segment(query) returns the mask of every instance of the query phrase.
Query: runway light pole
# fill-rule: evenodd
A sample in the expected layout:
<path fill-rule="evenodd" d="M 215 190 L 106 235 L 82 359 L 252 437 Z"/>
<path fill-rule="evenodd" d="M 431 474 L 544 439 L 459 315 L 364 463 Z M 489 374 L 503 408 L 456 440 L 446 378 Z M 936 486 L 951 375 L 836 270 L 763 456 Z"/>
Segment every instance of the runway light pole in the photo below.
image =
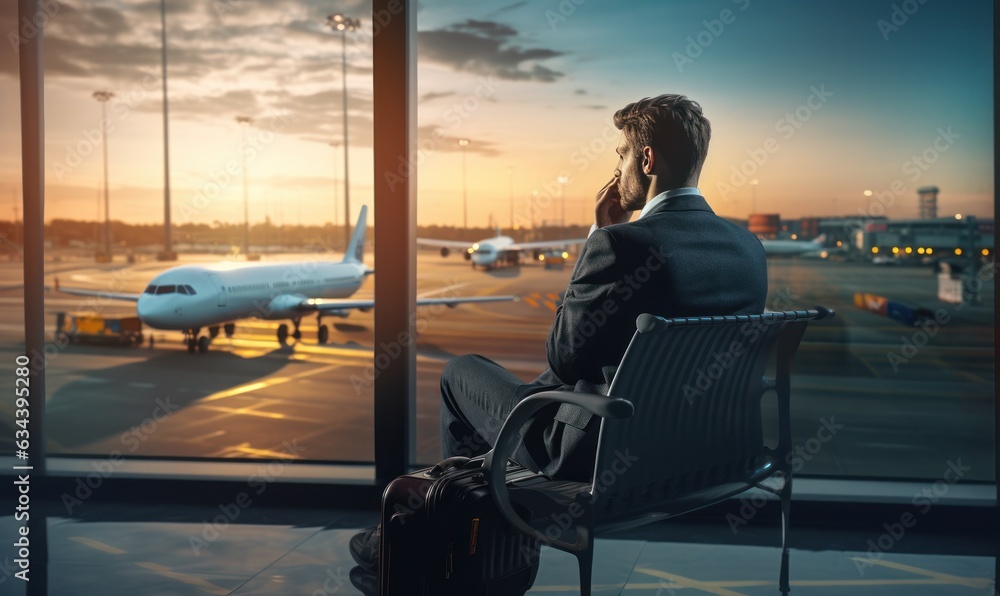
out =
<path fill-rule="evenodd" d="M 337 161 L 337 149 L 341 144 L 334 142 L 327 143 L 334 149 L 334 166 L 333 170 L 334 174 L 334 188 L 333 211 L 333 215 L 332 224 L 335 228 L 337 225 L 337 219 L 338 189 L 339 182 L 337 179 L 336 165 Z"/>
<path fill-rule="evenodd" d="M 248 177 L 246 156 L 246 152 L 241 149 L 242 158 L 243 180 L 244 210 L 244 240 L 243 249 L 245 258 L 250 259 L 249 242 L 248 195 Z M 243 140 L 245 145 L 246 139 L 246 130 L 253 121 L 252 117 L 242 116 L 236 116 L 236 122 L 240 124 L 243 132 Z"/>
<path fill-rule="evenodd" d="M 468 230 L 467 215 L 467 197 L 466 174 L 466 148 L 470 143 L 469 139 L 462 138 L 458 140 L 458 144 L 461 148 L 462 162 L 462 177 L 463 199 L 463 228 Z"/>
<path fill-rule="evenodd" d="M 104 131 L 103 142 L 103 159 L 104 197 L 104 212 L 103 253 L 110 262 L 111 258 L 110 235 L 109 200 L 108 175 L 108 159 L 107 155 L 108 135 L 108 131 L 106 113 L 106 103 L 115 96 L 113 92 L 102 90 L 93 93 L 92 97 L 101 103 L 102 115 L 102 120 L 99 128 Z"/>
<path fill-rule="evenodd" d="M 510 216 L 510 231 L 512 232 L 514 229 L 514 209 L 513 186 L 513 177 L 514 167 L 508 167 L 509 185 L 509 194 Z"/>
<path fill-rule="evenodd" d="M 160 260 L 172 261 L 176 259 L 176 255 L 173 251 L 172 245 L 171 226 L 170 187 L 168 112 L 167 63 L 167 49 L 165 16 L 166 12 L 166 0 L 161 0 L 161 66 L 163 101 L 163 131 L 164 153 L 164 250 L 159 256 Z"/>
<path fill-rule="evenodd" d="M 565 228 L 565 216 L 566 198 L 565 187 L 569 182 L 569 178 L 565 176 L 559 176 L 557 179 L 558 184 L 560 185 L 561 203 L 561 210 L 560 223 L 561 227 Z"/>
<path fill-rule="evenodd" d="M 348 129 L 348 103 L 346 57 L 346 33 L 358 29 L 361 24 L 360 20 L 348 17 L 340 13 L 336 13 L 327 17 L 327 24 L 332 29 L 341 32 L 342 46 L 342 82 L 343 104 L 343 136 L 344 158 L 344 210 L 345 214 L 344 225 L 344 245 L 346 250 L 350 242 L 351 233 L 349 187 L 349 158 Z"/>

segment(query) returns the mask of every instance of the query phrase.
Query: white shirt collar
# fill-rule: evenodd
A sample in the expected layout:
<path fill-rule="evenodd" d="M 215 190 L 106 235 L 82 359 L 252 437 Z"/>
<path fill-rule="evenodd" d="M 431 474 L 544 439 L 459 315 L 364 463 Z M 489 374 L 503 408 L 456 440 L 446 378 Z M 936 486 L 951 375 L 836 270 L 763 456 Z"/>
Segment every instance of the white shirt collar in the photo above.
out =
<path fill-rule="evenodd" d="M 686 195 L 701 195 L 700 190 L 695 187 L 681 187 L 683 188 L 672 189 L 659 194 L 647 202 L 641 211 L 638 219 L 640 219 L 658 205 L 667 199 L 675 196 Z"/>

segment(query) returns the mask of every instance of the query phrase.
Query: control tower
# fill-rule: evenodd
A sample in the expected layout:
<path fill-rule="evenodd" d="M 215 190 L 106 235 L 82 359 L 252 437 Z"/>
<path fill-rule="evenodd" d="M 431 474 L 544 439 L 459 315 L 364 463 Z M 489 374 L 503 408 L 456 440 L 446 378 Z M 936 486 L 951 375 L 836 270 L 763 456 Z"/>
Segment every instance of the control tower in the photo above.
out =
<path fill-rule="evenodd" d="M 937 218 L 937 196 L 940 188 L 934 186 L 925 186 L 917 189 L 919 205 L 919 219 L 933 219 Z"/>

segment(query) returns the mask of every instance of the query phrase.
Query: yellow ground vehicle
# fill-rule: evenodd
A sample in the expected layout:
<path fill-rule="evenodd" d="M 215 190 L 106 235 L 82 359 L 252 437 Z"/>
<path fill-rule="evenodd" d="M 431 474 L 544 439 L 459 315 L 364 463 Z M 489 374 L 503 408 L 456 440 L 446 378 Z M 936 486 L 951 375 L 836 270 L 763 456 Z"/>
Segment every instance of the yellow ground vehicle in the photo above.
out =
<path fill-rule="evenodd" d="M 71 343 L 101 343 L 134 346 L 141 345 L 145 339 L 142 330 L 142 324 L 139 318 L 135 316 L 106 316 L 91 312 L 68 313 L 59 311 L 56 315 L 56 340 L 64 339 Z"/>

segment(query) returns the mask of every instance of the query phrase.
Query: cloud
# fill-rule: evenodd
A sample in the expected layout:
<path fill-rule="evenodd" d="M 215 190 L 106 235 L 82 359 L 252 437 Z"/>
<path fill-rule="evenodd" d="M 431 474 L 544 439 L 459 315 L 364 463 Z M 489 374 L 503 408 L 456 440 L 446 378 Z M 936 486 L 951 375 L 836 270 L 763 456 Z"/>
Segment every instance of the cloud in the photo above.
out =
<path fill-rule="evenodd" d="M 484 75 L 493 75 L 500 79 L 548 82 L 554 82 L 564 74 L 538 63 L 564 54 L 562 52 L 545 48 L 526 48 L 510 43 L 518 32 L 509 26 L 497 22 L 469 19 L 445 28 L 418 33 L 418 48 L 422 58 L 451 68 L 456 71 Z"/>

